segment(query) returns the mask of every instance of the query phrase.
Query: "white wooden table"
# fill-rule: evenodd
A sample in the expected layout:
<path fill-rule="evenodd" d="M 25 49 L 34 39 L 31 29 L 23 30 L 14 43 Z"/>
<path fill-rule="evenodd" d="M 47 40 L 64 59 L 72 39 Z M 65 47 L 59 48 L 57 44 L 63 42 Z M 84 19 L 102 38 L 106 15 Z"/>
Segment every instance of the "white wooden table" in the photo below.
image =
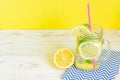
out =
<path fill-rule="evenodd" d="M 70 49 L 74 52 L 75 51 L 75 47 L 74 38 L 70 35 L 70 31 L 62 30 L 22 30 L 1 30 L 0 33 L 0 80 L 61 80 L 60 77 L 64 74 L 65 70 L 59 70 L 61 69 L 54 68 L 51 62 L 51 57 L 58 49 L 62 48 L 66 48 Z M 116 50 L 120 50 L 120 30 L 108 30 L 104 31 L 104 38 L 111 41 L 112 49 Z M 116 75 L 116 80 L 120 80 L 120 75 Z"/>

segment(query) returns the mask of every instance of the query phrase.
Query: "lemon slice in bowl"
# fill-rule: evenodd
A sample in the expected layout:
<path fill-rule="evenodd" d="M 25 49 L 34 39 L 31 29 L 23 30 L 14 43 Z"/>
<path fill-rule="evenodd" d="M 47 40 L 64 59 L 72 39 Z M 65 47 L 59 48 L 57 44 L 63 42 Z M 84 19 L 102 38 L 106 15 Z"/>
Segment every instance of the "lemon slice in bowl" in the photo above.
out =
<path fill-rule="evenodd" d="M 72 33 L 73 36 L 78 37 L 84 38 L 86 35 L 91 34 L 90 30 L 88 30 L 90 29 L 84 26 L 75 26 L 77 27 L 73 28 Z"/>
<path fill-rule="evenodd" d="M 65 69 L 70 67 L 70 65 L 71 67 L 74 62 L 74 55 L 73 54 L 70 50 L 66 49 L 61 49 L 57 51 L 54 56 L 54 63 L 58 68 Z"/>
<path fill-rule="evenodd" d="M 79 51 L 80 55 L 83 59 L 88 60 L 97 59 L 101 53 L 101 43 L 99 42 L 84 42 L 80 44 L 79 47 Z"/>

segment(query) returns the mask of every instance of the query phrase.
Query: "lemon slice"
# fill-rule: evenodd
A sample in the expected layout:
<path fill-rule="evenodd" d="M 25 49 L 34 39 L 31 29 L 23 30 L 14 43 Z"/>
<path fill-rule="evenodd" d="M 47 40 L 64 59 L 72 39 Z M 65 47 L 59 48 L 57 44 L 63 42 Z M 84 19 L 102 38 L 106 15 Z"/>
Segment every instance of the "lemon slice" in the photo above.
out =
<path fill-rule="evenodd" d="M 75 26 L 77 27 L 73 28 L 72 33 L 73 36 L 78 37 L 84 38 L 86 35 L 91 34 L 90 30 L 86 27 L 84 26 Z"/>
<path fill-rule="evenodd" d="M 99 42 L 84 42 L 80 44 L 79 47 L 79 51 L 80 55 L 83 59 L 88 60 L 97 59 L 101 53 L 101 43 Z"/>
<path fill-rule="evenodd" d="M 93 68 L 93 64 L 85 63 L 80 63 L 77 61 L 76 60 L 75 65 L 76 67 L 80 69 L 87 70 L 92 70 Z M 101 66 L 98 64 L 96 64 L 96 68 L 99 68 Z"/>
<path fill-rule="evenodd" d="M 54 56 L 54 61 L 55 65 L 59 68 L 66 69 L 64 68 L 69 68 L 74 62 L 74 56 L 72 52 L 70 50 L 66 49 L 62 49 L 58 50 Z"/>

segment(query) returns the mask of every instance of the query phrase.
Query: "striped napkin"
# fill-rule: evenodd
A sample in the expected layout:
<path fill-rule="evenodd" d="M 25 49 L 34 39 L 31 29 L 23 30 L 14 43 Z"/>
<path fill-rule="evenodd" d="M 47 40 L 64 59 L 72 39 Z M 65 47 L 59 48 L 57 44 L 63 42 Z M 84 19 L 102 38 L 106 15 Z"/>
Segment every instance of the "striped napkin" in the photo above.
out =
<path fill-rule="evenodd" d="M 109 57 L 106 61 L 102 62 L 101 63 L 100 68 L 94 71 L 85 71 L 78 69 L 76 69 L 74 65 L 68 69 L 62 77 L 62 80 L 114 80 L 116 75 L 119 74 L 120 59 L 120 51 L 115 51 L 111 50 L 110 52 L 110 56 Z M 103 51 L 103 55 L 104 53 L 106 51 Z"/>

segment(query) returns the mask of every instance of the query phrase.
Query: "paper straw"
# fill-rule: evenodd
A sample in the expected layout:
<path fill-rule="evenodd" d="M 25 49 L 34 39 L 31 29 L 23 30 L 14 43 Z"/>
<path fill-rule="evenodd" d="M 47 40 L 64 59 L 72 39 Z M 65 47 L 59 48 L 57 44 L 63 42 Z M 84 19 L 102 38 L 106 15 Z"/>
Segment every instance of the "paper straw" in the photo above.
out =
<path fill-rule="evenodd" d="M 96 60 L 94 59 L 92 60 L 93 66 L 93 70 L 96 70 Z"/>
<path fill-rule="evenodd" d="M 90 27 L 90 30 L 92 34 L 92 24 L 90 12 L 90 4 L 88 2 L 87 6 L 88 10 L 88 19 Z M 96 70 L 96 60 L 94 58 L 92 61 L 93 66 L 93 70 Z"/>
<path fill-rule="evenodd" d="M 92 32 L 92 24 L 90 12 L 90 4 L 89 3 L 87 4 L 88 10 L 88 19 L 90 27 L 90 31 Z"/>

